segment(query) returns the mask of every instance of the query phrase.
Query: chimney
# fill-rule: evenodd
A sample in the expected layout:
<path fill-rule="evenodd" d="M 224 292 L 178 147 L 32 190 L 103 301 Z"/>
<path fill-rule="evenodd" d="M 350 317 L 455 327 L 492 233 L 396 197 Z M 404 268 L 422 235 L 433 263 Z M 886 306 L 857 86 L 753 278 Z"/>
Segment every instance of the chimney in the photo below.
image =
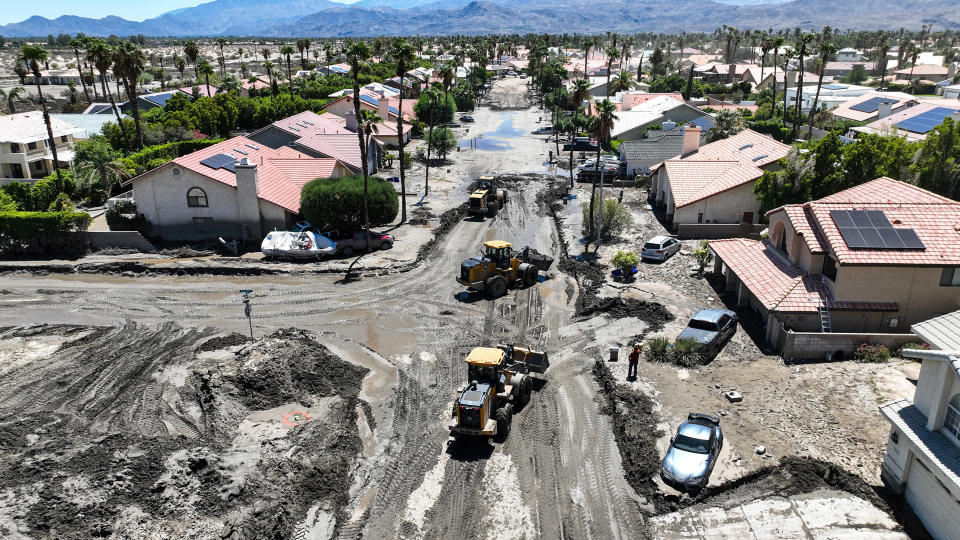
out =
<path fill-rule="evenodd" d="M 386 123 L 389 119 L 389 103 L 387 97 L 382 97 L 378 102 L 378 114 Z"/>
<path fill-rule="evenodd" d="M 681 156 L 684 157 L 694 153 L 698 152 L 700 144 L 701 128 L 696 126 L 692 123 L 683 128 L 683 143 Z"/>
<path fill-rule="evenodd" d="M 235 170 L 237 187 L 239 214 L 239 219 L 241 226 L 241 233 L 244 241 L 260 239 L 262 235 L 260 211 L 259 207 L 257 165 L 251 162 L 247 158 L 243 158 L 239 163 L 235 164 Z"/>
<path fill-rule="evenodd" d="M 883 101 L 878 103 L 878 107 L 877 112 L 878 113 L 877 120 L 882 119 L 887 117 L 891 115 L 892 111 L 892 102 L 888 101 Z"/>
<path fill-rule="evenodd" d="M 634 103 L 632 94 L 622 93 L 621 98 L 621 111 L 627 111 L 631 110 Z"/>
<path fill-rule="evenodd" d="M 357 119 L 355 115 L 355 111 L 351 109 L 346 112 L 344 117 L 346 122 L 345 126 L 347 130 L 356 133 L 358 124 Z"/>

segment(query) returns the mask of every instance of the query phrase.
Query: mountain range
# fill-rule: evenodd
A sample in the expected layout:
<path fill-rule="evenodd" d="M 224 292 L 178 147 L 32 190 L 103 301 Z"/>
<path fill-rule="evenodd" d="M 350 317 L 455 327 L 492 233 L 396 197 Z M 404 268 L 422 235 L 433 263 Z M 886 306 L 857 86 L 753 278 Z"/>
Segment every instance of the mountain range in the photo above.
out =
<path fill-rule="evenodd" d="M 23 37 L 83 33 L 94 36 L 143 34 L 153 36 L 222 36 L 307 37 L 401 35 L 472 35 L 496 33 L 566 33 L 711 31 L 723 25 L 745 28 L 821 28 L 825 26 L 855 30 L 919 28 L 921 24 L 932 24 L 938 29 L 960 29 L 960 0 L 874 0 L 870 2 L 826 0 L 396 0 L 362 0 L 350 5 L 323 0 L 215 0 L 194 7 L 180 9 L 140 22 L 113 16 L 96 19 L 65 15 L 52 20 L 35 15 L 23 21 L 0 26 L 0 36 Z"/>

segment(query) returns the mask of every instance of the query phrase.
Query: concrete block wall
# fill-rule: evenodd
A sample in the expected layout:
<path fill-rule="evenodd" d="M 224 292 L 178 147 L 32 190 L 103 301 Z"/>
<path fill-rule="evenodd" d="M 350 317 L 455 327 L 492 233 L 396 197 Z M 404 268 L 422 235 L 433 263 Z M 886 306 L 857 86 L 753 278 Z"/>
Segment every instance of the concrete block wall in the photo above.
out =
<path fill-rule="evenodd" d="M 677 234 L 680 239 L 713 239 L 736 238 L 740 237 L 747 238 L 759 239 L 759 233 L 767 226 L 762 224 L 750 224 L 746 223 L 732 224 L 682 223 L 677 225 Z"/>
<path fill-rule="evenodd" d="M 821 359 L 836 352 L 842 352 L 846 359 L 851 358 L 858 347 L 864 343 L 875 345 L 884 345 L 893 351 L 905 343 L 921 341 L 913 334 L 900 334 L 884 333 L 880 334 L 852 333 L 797 332 L 781 329 L 781 334 L 777 340 L 778 345 L 782 343 L 781 357 L 786 358 Z"/>

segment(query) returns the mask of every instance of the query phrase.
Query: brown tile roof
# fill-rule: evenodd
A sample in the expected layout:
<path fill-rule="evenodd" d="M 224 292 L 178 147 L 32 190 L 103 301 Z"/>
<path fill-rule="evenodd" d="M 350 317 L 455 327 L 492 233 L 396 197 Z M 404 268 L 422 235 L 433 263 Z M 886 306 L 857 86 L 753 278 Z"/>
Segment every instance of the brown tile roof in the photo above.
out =
<path fill-rule="evenodd" d="M 906 68 L 895 71 L 895 74 L 910 75 L 912 69 L 912 75 L 913 77 L 928 75 L 944 75 L 948 74 L 949 70 L 947 67 L 928 64 L 921 64 L 910 68 Z"/>
<path fill-rule="evenodd" d="M 737 160 L 758 167 L 762 167 L 786 156 L 790 149 L 790 146 L 777 141 L 771 137 L 752 130 L 746 129 L 735 135 L 728 138 L 701 146 L 697 152 L 678 159 L 687 160 Z"/>
<path fill-rule="evenodd" d="M 831 252 L 841 265 L 942 266 L 960 266 L 960 203 L 904 182 L 883 177 L 802 205 L 807 226 L 796 212 L 797 204 L 779 208 L 769 212 L 785 211 L 797 230 L 806 230 L 804 237 L 812 251 Z M 830 215 L 830 210 L 882 210 L 894 228 L 912 228 L 925 246 L 924 250 L 849 249 Z M 809 228 L 813 231 L 814 244 L 810 240 Z"/>
<path fill-rule="evenodd" d="M 676 207 L 682 207 L 745 184 L 753 182 L 763 174 L 762 170 L 755 166 L 736 161 L 682 160 L 671 159 L 664 162 Z"/>

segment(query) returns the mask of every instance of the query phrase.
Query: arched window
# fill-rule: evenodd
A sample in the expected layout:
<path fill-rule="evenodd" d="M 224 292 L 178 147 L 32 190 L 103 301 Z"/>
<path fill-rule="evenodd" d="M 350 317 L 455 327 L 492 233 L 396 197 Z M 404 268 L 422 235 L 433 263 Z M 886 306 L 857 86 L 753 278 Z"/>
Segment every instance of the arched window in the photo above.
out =
<path fill-rule="evenodd" d="M 960 394 L 955 394 L 948 403 L 943 429 L 943 431 L 956 442 L 960 445 Z"/>
<path fill-rule="evenodd" d="M 198 187 L 193 187 L 188 190 L 187 199 L 188 207 L 208 207 L 208 200 L 205 191 Z"/>

